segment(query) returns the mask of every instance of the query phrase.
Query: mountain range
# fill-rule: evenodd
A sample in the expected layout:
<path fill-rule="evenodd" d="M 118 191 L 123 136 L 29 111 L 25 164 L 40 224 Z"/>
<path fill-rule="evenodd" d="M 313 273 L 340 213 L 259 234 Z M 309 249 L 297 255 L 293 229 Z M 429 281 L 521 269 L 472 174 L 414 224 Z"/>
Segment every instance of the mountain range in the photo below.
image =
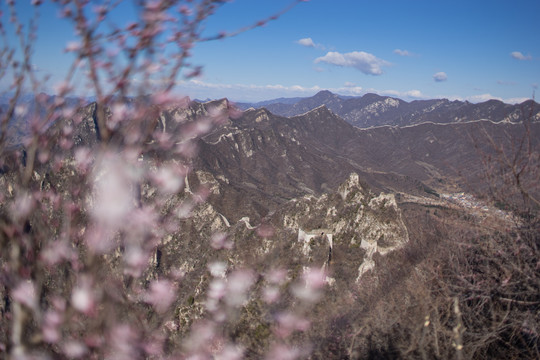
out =
<path fill-rule="evenodd" d="M 334 94 L 329 91 L 324 90 L 311 97 L 304 98 L 278 99 L 256 103 L 239 103 L 235 105 L 242 109 L 264 107 L 274 114 L 288 117 L 302 114 L 319 106 L 324 105 L 333 112 L 354 126 L 365 128 L 385 125 L 406 126 L 425 122 L 444 123 L 454 123 L 485 119 L 497 122 L 519 122 L 525 120 L 538 121 L 540 117 L 540 105 L 532 100 L 526 101 L 517 105 L 506 104 L 498 100 L 491 100 L 476 104 L 456 100 L 452 101 L 447 99 L 417 100 L 409 102 L 396 98 L 369 93 L 361 97 L 346 97 Z"/>

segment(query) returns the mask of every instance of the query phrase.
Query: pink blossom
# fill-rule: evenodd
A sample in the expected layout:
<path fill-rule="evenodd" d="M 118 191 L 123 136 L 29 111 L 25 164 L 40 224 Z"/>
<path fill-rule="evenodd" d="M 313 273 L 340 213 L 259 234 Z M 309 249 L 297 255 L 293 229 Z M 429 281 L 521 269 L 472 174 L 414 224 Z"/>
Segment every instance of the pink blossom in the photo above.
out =
<path fill-rule="evenodd" d="M 308 302 L 312 302 L 316 301 L 320 298 L 321 294 L 321 288 L 325 285 L 326 281 L 326 272 L 322 269 L 310 268 L 305 271 L 302 277 L 303 279 L 303 283 L 299 283 L 294 285 L 292 289 L 293 293 L 296 297 L 300 299 Z"/>
<path fill-rule="evenodd" d="M 177 145 L 176 149 L 176 153 L 181 154 L 187 158 L 193 158 L 197 155 L 198 151 L 198 148 L 196 143 L 192 141 L 186 141 Z"/>
<path fill-rule="evenodd" d="M 175 102 L 176 97 L 169 92 L 165 91 L 162 91 L 157 93 L 152 96 L 153 103 L 156 105 L 168 105 Z"/>
<path fill-rule="evenodd" d="M 176 216 L 180 219 L 186 219 L 190 217 L 192 213 L 194 206 L 194 204 L 190 202 L 186 201 L 185 200 L 176 210 Z"/>
<path fill-rule="evenodd" d="M 150 206 L 142 206 L 144 207 L 137 208 L 132 211 L 125 225 L 127 233 L 129 234 L 128 242 L 131 240 L 135 240 L 135 243 L 143 235 L 150 233 L 156 229 L 159 221 L 159 215 L 154 207 Z"/>
<path fill-rule="evenodd" d="M 64 298 L 60 297 L 53 297 L 52 302 L 52 304 L 56 310 L 63 312 L 66 308 L 66 301 Z"/>
<path fill-rule="evenodd" d="M 55 94 L 61 97 L 63 96 L 71 90 L 71 86 L 66 82 L 59 82 L 61 83 L 57 83 L 54 87 L 55 91 Z"/>
<path fill-rule="evenodd" d="M 126 161 L 118 156 L 107 154 L 101 162 L 95 169 L 94 174 L 94 189 L 96 194 L 93 206 L 91 212 L 94 219 L 100 225 L 113 230 L 120 227 L 134 206 L 134 197 L 133 188 L 134 182 L 138 177 L 136 169 L 131 167 Z"/>
<path fill-rule="evenodd" d="M 60 339 L 60 334 L 59 327 L 63 321 L 63 317 L 58 311 L 50 310 L 45 313 L 43 323 L 42 331 L 44 340 L 49 343 L 57 343 Z"/>
<path fill-rule="evenodd" d="M 128 107 L 123 103 L 115 103 L 111 108 L 112 115 L 110 119 L 110 123 L 109 126 L 110 128 L 114 128 L 120 123 L 125 120 L 126 120 L 130 117 L 131 113 L 131 112 Z"/>
<path fill-rule="evenodd" d="M 223 262 L 215 261 L 217 262 L 213 262 L 208 265 L 208 269 L 212 275 L 212 276 L 217 277 L 224 277 L 227 269 L 227 264 Z"/>
<path fill-rule="evenodd" d="M 196 203 L 202 203 L 206 201 L 208 197 L 211 193 L 210 189 L 206 186 L 205 185 L 201 185 L 194 194 L 194 199 Z"/>
<path fill-rule="evenodd" d="M 75 41 L 70 41 L 66 46 L 65 51 L 68 52 L 75 52 L 80 50 L 81 49 L 81 45 L 80 43 Z"/>
<path fill-rule="evenodd" d="M 177 268 L 172 268 L 170 271 L 169 276 L 173 279 L 177 280 L 181 280 L 185 277 L 185 273 L 186 274 L 184 270 Z"/>
<path fill-rule="evenodd" d="M 67 242 L 61 240 L 59 241 L 50 242 L 40 253 L 40 257 L 48 266 L 53 266 L 65 260 L 70 260 L 76 257 L 76 253 L 71 246 L 67 244 Z"/>
<path fill-rule="evenodd" d="M 244 304 L 247 299 L 247 293 L 248 291 L 255 281 L 254 275 L 251 271 L 247 270 L 237 270 L 230 274 L 227 278 L 227 288 L 226 301 L 229 306 L 240 306 Z"/>
<path fill-rule="evenodd" d="M 287 271 L 285 269 L 277 268 L 279 269 L 274 269 L 269 272 L 265 275 L 266 280 L 270 283 L 273 284 L 281 285 L 286 279 L 287 275 Z"/>
<path fill-rule="evenodd" d="M 166 311 L 176 298 L 176 285 L 170 281 L 166 280 L 155 280 L 151 282 L 150 287 L 145 296 L 145 301 L 153 305 L 157 312 L 162 312 Z"/>
<path fill-rule="evenodd" d="M 218 233 L 213 234 L 210 240 L 212 248 L 217 249 L 215 250 L 224 249 L 232 249 L 233 245 L 232 241 L 228 241 L 227 234 L 222 232 L 218 232 Z"/>
<path fill-rule="evenodd" d="M 303 277 L 306 283 L 306 285 L 315 289 L 319 289 L 323 287 L 326 283 L 326 271 L 323 269 L 313 268 L 309 268 L 308 270 L 304 272 Z"/>
<path fill-rule="evenodd" d="M 88 350 L 86 346 L 80 342 L 72 340 L 68 340 L 70 341 L 66 341 L 62 346 L 62 349 L 64 353 L 67 357 L 76 359 L 81 358 L 87 354 Z"/>
<path fill-rule="evenodd" d="M 16 116 L 20 117 L 25 116 L 28 112 L 28 106 L 24 105 L 17 105 L 14 111 Z"/>
<path fill-rule="evenodd" d="M 161 166 L 153 176 L 153 181 L 159 188 L 163 193 L 168 194 L 174 194 L 181 190 L 184 185 L 184 178 L 185 174 L 173 166 Z"/>
<path fill-rule="evenodd" d="M 46 150 L 45 149 L 41 149 L 38 154 L 38 158 L 39 162 L 43 164 L 44 163 L 48 161 L 50 157 L 50 153 Z"/>
<path fill-rule="evenodd" d="M 124 256 L 124 260 L 127 266 L 124 273 L 132 276 L 136 278 L 140 277 L 148 265 L 149 258 L 149 254 L 141 249 L 140 246 L 134 245 L 129 245 L 126 249 Z"/>
<path fill-rule="evenodd" d="M 178 330 L 179 328 L 178 324 L 174 321 L 170 320 L 166 322 L 165 321 L 164 327 L 169 331 L 173 332 Z"/>
<path fill-rule="evenodd" d="M 156 356 L 160 358 L 163 355 L 164 339 L 162 335 L 155 335 L 150 338 L 151 339 L 146 339 L 142 346 L 146 354 L 152 356 Z"/>
<path fill-rule="evenodd" d="M 194 353 L 200 351 L 209 346 L 216 335 L 216 327 L 215 323 L 208 321 L 199 321 L 192 326 L 192 330 L 188 339 L 186 339 L 185 344 L 186 348 L 190 351 Z"/>
<path fill-rule="evenodd" d="M 226 295 L 226 284 L 224 280 L 220 279 L 215 279 L 209 284 L 209 288 L 207 294 L 208 298 L 214 300 L 218 300 L 222 298 Z"/>
<path fill-rule="evenodd" d="M 11 215 L 14 220 L 19 220 L 27 218 L 33 210 L 35 206 L 35 202 L 33 198 L 30 194 L 22 192 L 16 197 L 14 202 L 11 206 Z"/>
<path fill-rule="evenodd" d="M 26 280 L 28 281 L 23 281 L 18 284 L 16 288 L 12 291 L 11 295 L 14 300 L 30 308 L 35 308 L 37 304 L 36 291 L 34 283 L 30 280 Z"/>
<path fill-rule="evenodd" d="M 298 316 L 293 313 L 287 312 L 285 313 L 278 314 L 276 318 L 277 322 L 277 326 L 276 333 L 281 337 L 287 337 L 291 335 L 295 331 L 304 331 L 308 330 L 310 326 L 310 322 L 307 320 Z"/>
<path fill-rule="evenodd" d="M 243 111 L 234 106 L 232 106 L 228 108 L 228 117 L 233 118 L 231 119 L 236 119 L 240 118 L 243 114 Z"/>
<path fill-rule="evenodd" d="M 75 109 L 71 107 L 67 107 L 61 110 L 61 117 L 68 119 L 71 119 L 75 114 Z"/>
<path fill-rule="evenodd" d="M 266 357 L 267 360 L 277 360 L 275 359 L 284 360 L 293 360 L 298 358 L 301 354 L 299 349 L 292 348 L 282 344 L 277 344 L 272 346 Z"/>
<path fill-rule="evenodd" d="M 114 358 L 118 360 L 129 360 L 138 358 L 137 353 L 137 342 L 138 338 L 136 330 L 132 327 L 126 324 L 121 324 L 123 325 L 118 325 L 113 328 L 110 335 L 109 341 L 113 348 L 110 355 L 114 354 Z M 111 355 L 111 357 L 107 356 L 106 358 L 113 358 Z"/>
<path fill-rule="evenodd" d="M 270 286 L 272 287 L 265 287 L 263 291 L 263 299 L 266 303 L 271 304 L 279 300 L 280 294 L 280 289 L 274 286 Z"/>
<path fill-rule="evenodd" d="M 75 150 L 75 162 L 78 169 L 83 174 L 87 172 L 91 165 L 93 161 L 92 153 L 89 148 L 84 147 L 80 147 Z"/>
<path fill-rule="evenodd" d="M 87 279 L 83 279 L 80 284 L 72 290 L 71 301 L 72 306 L 77 310 L 83 313 L 88 315 L 92 313 L 95 309 L 96 304 L 95 300 L 91 286 L 91 282 Z"/>
<path fill-rule="evenodd" d="M 245 351 L 242 347 L 235 345 L 231 344 L 227 344 L 222 351 L 214 356 L 214 360 L 238 360 L 243 359 L 244 351 Z"/>
<path fill-rule="evenodd" d="M 72 140 L 68 139 L 63 137 L 64 138 L 61 138 L 59 143 L 61 148 L 64 150 L 69 150 L 74 144 Z"/>
<path fill-rule="evenodd" d="M 256 231 L 258 236 L 265 238 L 269 238 L 273 236 L 275 232 L 275 230 L 271 225 L 267 224 L 261 224 L 257 229 Z"/>

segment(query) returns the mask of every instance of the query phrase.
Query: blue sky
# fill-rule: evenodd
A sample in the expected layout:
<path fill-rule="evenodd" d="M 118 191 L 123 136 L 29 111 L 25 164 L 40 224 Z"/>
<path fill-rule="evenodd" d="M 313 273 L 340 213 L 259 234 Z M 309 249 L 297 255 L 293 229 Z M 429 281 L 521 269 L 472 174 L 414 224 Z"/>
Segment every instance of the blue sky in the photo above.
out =
<path fill-rule="evenodd" d="M 493 98 L 509 102 L 520 102 L 531 97 L 540 80 L 540 0 L 470 0 L 466 1 L 412 0 L 365 1 L 359 0 L 311 0 L 299 4 L 277 20 L 232 38 L 196 44 L 191 62 L 203 66 L 203 73 L 198 79 L 178 83 L 176 91 L 199 99 L 227 97 L 237 101 L 255 101 L 279 97 L 310 96 L 323 89 L 346 95 L 361 95 L 371 92 L 398 97 L 407 100 L 442 97 L 477 102 Z M 72 36 L 69 28 L 56 21 L 56 9 L 47 6 L 42 9 L 41 29 L 36 53 L 41 71 L 51 74 L 51 83 L 58 80 L 70 60 L 62 49 Z M 277 12 L 289 4 L 291 0 L 236 0 L 223 5 L 214 16 L 207 21 L 204 34 L 211 35 L 221 31 L 233 31 Z"/>

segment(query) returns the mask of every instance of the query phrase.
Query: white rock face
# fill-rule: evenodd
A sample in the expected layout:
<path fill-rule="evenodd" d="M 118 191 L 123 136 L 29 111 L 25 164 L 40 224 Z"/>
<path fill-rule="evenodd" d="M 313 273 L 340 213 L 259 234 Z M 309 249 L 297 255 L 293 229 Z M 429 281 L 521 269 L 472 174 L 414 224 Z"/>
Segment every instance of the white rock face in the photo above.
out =
<path fill-rule="evenodd" d="M 363 187 L 357 174 L 352 174 L 338 189 L 337 196 L 325 195 L 319 197 L 309 196 L 296 201 L 294 210 L 283 217 L 283 227 L 291 229 L 297 232 L 297 243 L 302 254 L 307 257 L 311 256 L 312 240 L 324 236 L 331 250 L 335 245 L 336 240 L 341 247 L 358 248 L 364 250 L 362 263 L 358 265 L 358 272 L 357 281 L 368 271 L 373 269 L 375 265 L 373 258 L 375 254 L 385 255 L 402 247 L 409 241 L 408 232 L 394 194 L 383 193 L 375 195 Z M 318 228 L 304 226 L 308 218 L 310 226 L 319 224 Z"/>
<path fill-rule="evenodd" d="M 349 177 L 346 182 L 339 187 L 338 191 L 341 196 L 343 200 L 345 200 L 347 196 L 352 190 L 353 188 L 358 187 L 359 187 L 359 178 L 358 174 L 354 173 L 349 176 Z"/>
<path fill-rule="evenodd" d="M 362 214 L 358 214 L 356 220 L 360 229 L 361 240 L 360 247 L 366 251 L 364 262 L 360 267 L 357 281 L 359 281 L 361 276 L 375 266 L 373 259 L 374 254 L 378 253 L 382 255 L 385 255 L 402 247 L 409 241 L 409 235 L 400 210 L 396 202 L 394 194 L 386 194 L 382 193 L 369 201 L 369 212 Z"/>
<path fill-rule="evenodd" d="M 309 231 L 305 231 L 302 229 L 298 229 L 298 241 L 303 244 L 302 251 L 305 256 L 309 255 L 310 249 L 310 242 L 311 240 L 320 236 L 324 236 L 326 239 L 331 250 L 333 246 L 333 236 L 332 232 L 328 229 L 317 229 Z"/>
<path fill-rule="evenodd" d="M 388 109 L 398 107 L 400 102 L 395 99 L 389 98 L 386 99 L 382 101 L 380 101 L 374 102 L 363 109 L 363 112 L 370 114 L 375 114 L 387 111 Z"/>
<path fill-rule="evenodd" d="M 209 191 L 213 194 L 220 194 L 220 187 L 218 182 L 214 176 L 210 173 L 206 171 L 199 170 L 195 172 L 197 176 L 199 180 L 199 181 L 202 185 L 207 187 Z"/>

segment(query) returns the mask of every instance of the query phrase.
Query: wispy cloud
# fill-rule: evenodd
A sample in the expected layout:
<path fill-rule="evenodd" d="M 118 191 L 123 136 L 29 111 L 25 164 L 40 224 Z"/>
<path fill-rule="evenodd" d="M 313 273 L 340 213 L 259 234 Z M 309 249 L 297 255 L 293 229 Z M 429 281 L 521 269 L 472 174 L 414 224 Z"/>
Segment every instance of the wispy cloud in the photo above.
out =
<path fill-rule="evenodd" d="M 524 61 L 528 60 L 532 60 L 532 56 L 530 55 L 525 55 L 522 53 L 518 51 L 513 51 L 515 52 L 510 53 L 510 56 L 515 59 L 518 60 Z"/>
<path fill-rule="evenodd" d="M 329 64 L 344 67 L 351 67 L 356 69 L 367 75 L 380 75 L 384 72 L 381 68 L 392 65 L 388 62 L 378 58 L 375 55 L 361 51 L 356 51 L 348 53 L 329 52 L 324 56 L 318 58 L 313 62 L 318 63 L 323 62 Z"/>
<path fill-rule="evenodd" d="M 414 89 L 414 90 L 403 91 L 393 90 L 386 90 L 368 89 L 365 93 L 374 93 L 383 96 L 389 96 L 399 98 L 406 100 L 411 100 L 424 99 L 429 98 L 419 90 Z"/>
<path fill-rule="evenodd" d="M 268 84 L 264 85 L 246 84 L 228 84 L 207 82 L 199 79 L 194 79 L 182 82 L 178 86 L 178 90 L 184 95 L 188 95 L 193 98 L 198 98 L 202 99 L 211 98 L 219 98 L 226 97 L 232 100 L 239 101 L 254 101 L 267 100 L 276 97 L 280 97 L 310 96 L 323 89 L 318 86 L 307 87 L 299 85 Z"/>
<path fill-rule="evenodd" d="M 496 100 L 503 101 L 503 99 L 499 97 L 494 96 L 488 93 L 484 94 L 482 94 L 470 96 L 465 99 L 467 100 L 474 103 L 484 102 L 490 100 Z"/>
<path fill-rule="evenodd" d="M 407 50 L 397 49 L 396 48 L 393 52 L 398 55 L 406 57 L 412 57 L 417 55 Z"/>
<path fill-rule="evenodd" d="M 446 73 L 444 72 L 438 72 L 433 75 L 434 82 L 442 82 L 447 81 L 448 77 Z"/>
<path fill-rule="evenodd" d="M 381 90 L 372 88 L 366 89 L 352 82 L 345 82 L 343 86 L 337 87 L 324 88 L 317 85 L 308 87 L 304 86 L 296 85 L 291 86 L 279 84 L 256 85 L 252 84 L 221 84 L 205 82 L 199 79 L 193 79 L 183 82 L 179 87 L 185 94 L 195 98 L 218 98 L 227 97 L 232 100 L 253 101 L 267 100 L 273 98 L 282 97 L 311 96 L 324 89 L 340 95 L 357 96 L 361 96 L 367 93 L 375 93 L 382 96 L 388 96 L 397 97 L 406 100 L 412 100 L 429 98 L 419 90 L 398 91 L 396 90 Z"/>
<path fill-rule="evenodd" d="M 390 89 L 384 90 L 372 88 L 364 88 L 352 82 L 346 82 L 342 87 L 326 88 L 317 85 L 313 86 L 290 85 L 274 84 L 261 85 L 247 84 L 225 84 L 211 83 L 196 79 L 192 79 L 181 84 L 180 89 L 184 91 L 184 95 L 202 99 L 227 97 L 232 100 L 239 100 L 251 102 L 266 100 L 279 97 L 305 97 L 312 96 L 316 93 L 324 89 L 340 95 L 357 96 L 361 96 L 367 93 L 374 93 L 383 96 L 389 96 L 408 101 L 423 99 L 440 99 L 444 98 L 452 100 L 467 101 L 474 103 L 484 102 L 492 99 L 501 101 L 512 104 L 518 104 L 531 99 L 526 97 L 506 98 L 502 98 L 489 93 L 485 93 L 463 97 L 455 95 L 450 96 L 446 95 L 427 95 L 416 89 L 402 91 Z"/>
<path fill-rule="evenodd" d="M 322 44 L 318 44 L 313 41 L 312 38 L 308 37 L 310 38 L 303 38 L 295 42 L 298 44 L 306 47 L 310 47 L 319 49 L 323 50 L 325 48 Z"/>
<path fill-rule="evenodd" d="M 297 41 L 295 42 L 303 46 L 310 47 L 315 47 L 315 43 L 313 42 L 312 38 L 303 38 Z"/>
<path fill-rule="evenodd" d="M 516 97 L 518 98 L 513 98 L 505 99 L 504 101 L 505 103 L 514 104 L 520 104 L 526 101 L 531 100 L 531 98 L 521 97 Z"/>

